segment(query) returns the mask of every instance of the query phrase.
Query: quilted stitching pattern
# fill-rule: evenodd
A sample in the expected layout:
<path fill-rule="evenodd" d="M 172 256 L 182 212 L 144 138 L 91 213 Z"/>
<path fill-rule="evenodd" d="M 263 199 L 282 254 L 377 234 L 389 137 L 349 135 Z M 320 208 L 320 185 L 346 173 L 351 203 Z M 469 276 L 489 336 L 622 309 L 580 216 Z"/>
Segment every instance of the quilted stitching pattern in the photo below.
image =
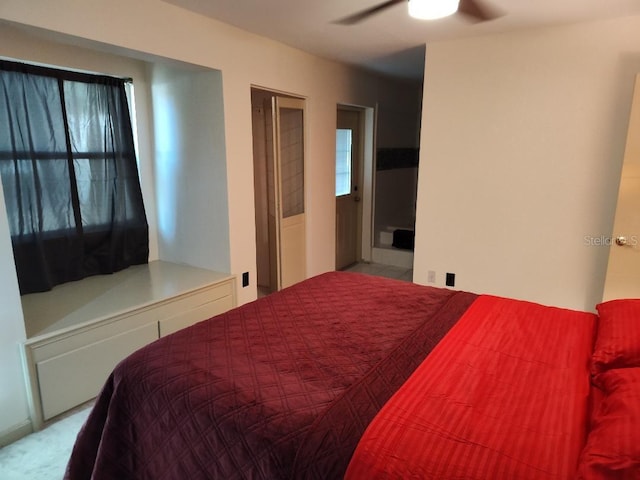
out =
<path fill-rule="evenodd" d="M 109 379 L 75 445 L 66 478 L 123 479 L 263 479 L 326 477 L 326 469 L 344 469 L 352 450 L 370 417 L 405 379 L 451 325 L 438 316 L 458 293 L 360 274 L 331 272 L 314 278 L 161 339 L 133 354 L 117 367 Z M 323 458 L 314 474 L 305 458 Z M 325 432 L 318 441 L 314 428 Z M 417 356 L 422 357 L 408 362 L 398 359 Z"/>

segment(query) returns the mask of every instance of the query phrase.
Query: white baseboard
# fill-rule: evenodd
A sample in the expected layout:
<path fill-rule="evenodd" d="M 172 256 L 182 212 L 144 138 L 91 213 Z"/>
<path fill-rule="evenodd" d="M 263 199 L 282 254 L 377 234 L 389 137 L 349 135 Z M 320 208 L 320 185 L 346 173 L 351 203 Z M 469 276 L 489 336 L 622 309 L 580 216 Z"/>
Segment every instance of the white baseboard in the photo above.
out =
<path fill-rule="evenodd" d="M 11 428 L 0 433 L 0 448 L 10 444 L 32 433 L 33 429 L 31 422 L 32 421 L 27 420 Z"/>

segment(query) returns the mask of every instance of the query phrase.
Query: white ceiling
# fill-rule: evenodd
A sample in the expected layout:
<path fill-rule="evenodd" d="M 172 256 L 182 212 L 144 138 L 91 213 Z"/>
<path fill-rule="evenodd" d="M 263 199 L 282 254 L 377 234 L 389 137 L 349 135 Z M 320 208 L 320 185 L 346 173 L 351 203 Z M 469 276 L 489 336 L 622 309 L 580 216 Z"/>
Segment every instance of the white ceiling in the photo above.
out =
<path fill-rule="evenodd" d="M 478 35 L 546 25 L 571 23 L 622 16 L 640 15 L 640 0 L 478 0 L 504 13 L 502 17 L 492 21 L 474 24 L 459 14 L 441 20 L 422 21 L 409 18 L 405 4 L 399 4 L 357 25 L 345 26 L 332 23 L 344 17 L 383 2 L 381 0 L 163 0 L 176 5 L 323 57 L 361 66 L 387 74 L 408 78 L 421 78 L 423 73 L 424 45 L 429 42 L 457 37 Z"/>

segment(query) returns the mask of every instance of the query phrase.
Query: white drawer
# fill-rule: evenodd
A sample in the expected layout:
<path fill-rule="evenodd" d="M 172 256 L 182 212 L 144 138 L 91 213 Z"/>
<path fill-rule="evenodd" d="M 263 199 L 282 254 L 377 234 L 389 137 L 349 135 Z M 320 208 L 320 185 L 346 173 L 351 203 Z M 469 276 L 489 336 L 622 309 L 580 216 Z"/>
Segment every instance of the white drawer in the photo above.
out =
<path fill-rule="evenodd" d="M 43 415 L 44 420 L 49 419 L 96 396 L 113 369 L 121 360 L 141 347 L 153 341 L 158 338 L 157 323 L 152 323 L 79 348 L 46 360 L 36 363 Z"/>
<path fill-rule="evenodd" d="M 32 351 L 33 361 L 40 362 L 50 358 L 81 347 L 128 331 L 150 323 L 157 323 L 183 314 L 203 305 L 219 299 L 233 298 L 233 285 L 228 281 L 221 284 L 210 286 L 125 313 L 113 317 L 97 324 L 89 325 L 67 333 L 56 336 L 50 339 L 33 342 L 27 342 Z M 197 319 L 196 321 L 205 319 L 225 310 L 220 310 L 213 314 Z M 232 308 L 232 303 L 226 309 Z"/>
<path fill-rule="evenodd" d="M 162 337 L 181 329 L 230 310 L 233 306 L 233 297 L 230 295 L 197 307 L 169 318 L 159 321 L 159 328 L 160 336 Z"/>
<path fill-rule="evenodd" d="M 158 318 L 158 314 L 163 310 L 154 305 L 127 314 L 108 319 L 100 323 L 87 326 L 46 339 L 33 342 L 27 342 L 27 347 L 31 349 L 34 362 L 38 363 L 80 348 L 84 346 L 127 333 L 132 330 L 142 328 L 150 324 L 157 324 L 154 320 Z"/>
<path fill-rule="evenodd" d="M 227 281 L 217 285 L 212 285 L 167 301 L 162 304 L 162 315 L 156 316 L 153 320 L 158 321 L 178 315 L 184 312 L 225 297 L 233 297 L 233 287 L 231 281 Z"/>

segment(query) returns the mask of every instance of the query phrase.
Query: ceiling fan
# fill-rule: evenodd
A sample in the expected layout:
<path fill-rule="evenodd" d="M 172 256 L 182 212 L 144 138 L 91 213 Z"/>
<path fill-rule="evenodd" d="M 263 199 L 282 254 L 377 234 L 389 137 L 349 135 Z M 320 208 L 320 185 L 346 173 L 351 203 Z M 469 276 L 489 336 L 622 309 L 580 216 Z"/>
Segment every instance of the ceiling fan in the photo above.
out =
<path fill-rule="evenodd" d="M 353 25 L 365 20 L 372 16 L 400 3 L 408 2 L 409 6 L 409 14 L 413 17 L 421 19 L 435 19 L 444 17 L 457 12 L 461 13 L 468 17 L 471 21 L 480 22 L 492 20 L 502 15 L 500 13 L 484 4 L 483 0 L 388 0 L 379 4 L 343 18 L 335 22 L 342 25 Z"/>

